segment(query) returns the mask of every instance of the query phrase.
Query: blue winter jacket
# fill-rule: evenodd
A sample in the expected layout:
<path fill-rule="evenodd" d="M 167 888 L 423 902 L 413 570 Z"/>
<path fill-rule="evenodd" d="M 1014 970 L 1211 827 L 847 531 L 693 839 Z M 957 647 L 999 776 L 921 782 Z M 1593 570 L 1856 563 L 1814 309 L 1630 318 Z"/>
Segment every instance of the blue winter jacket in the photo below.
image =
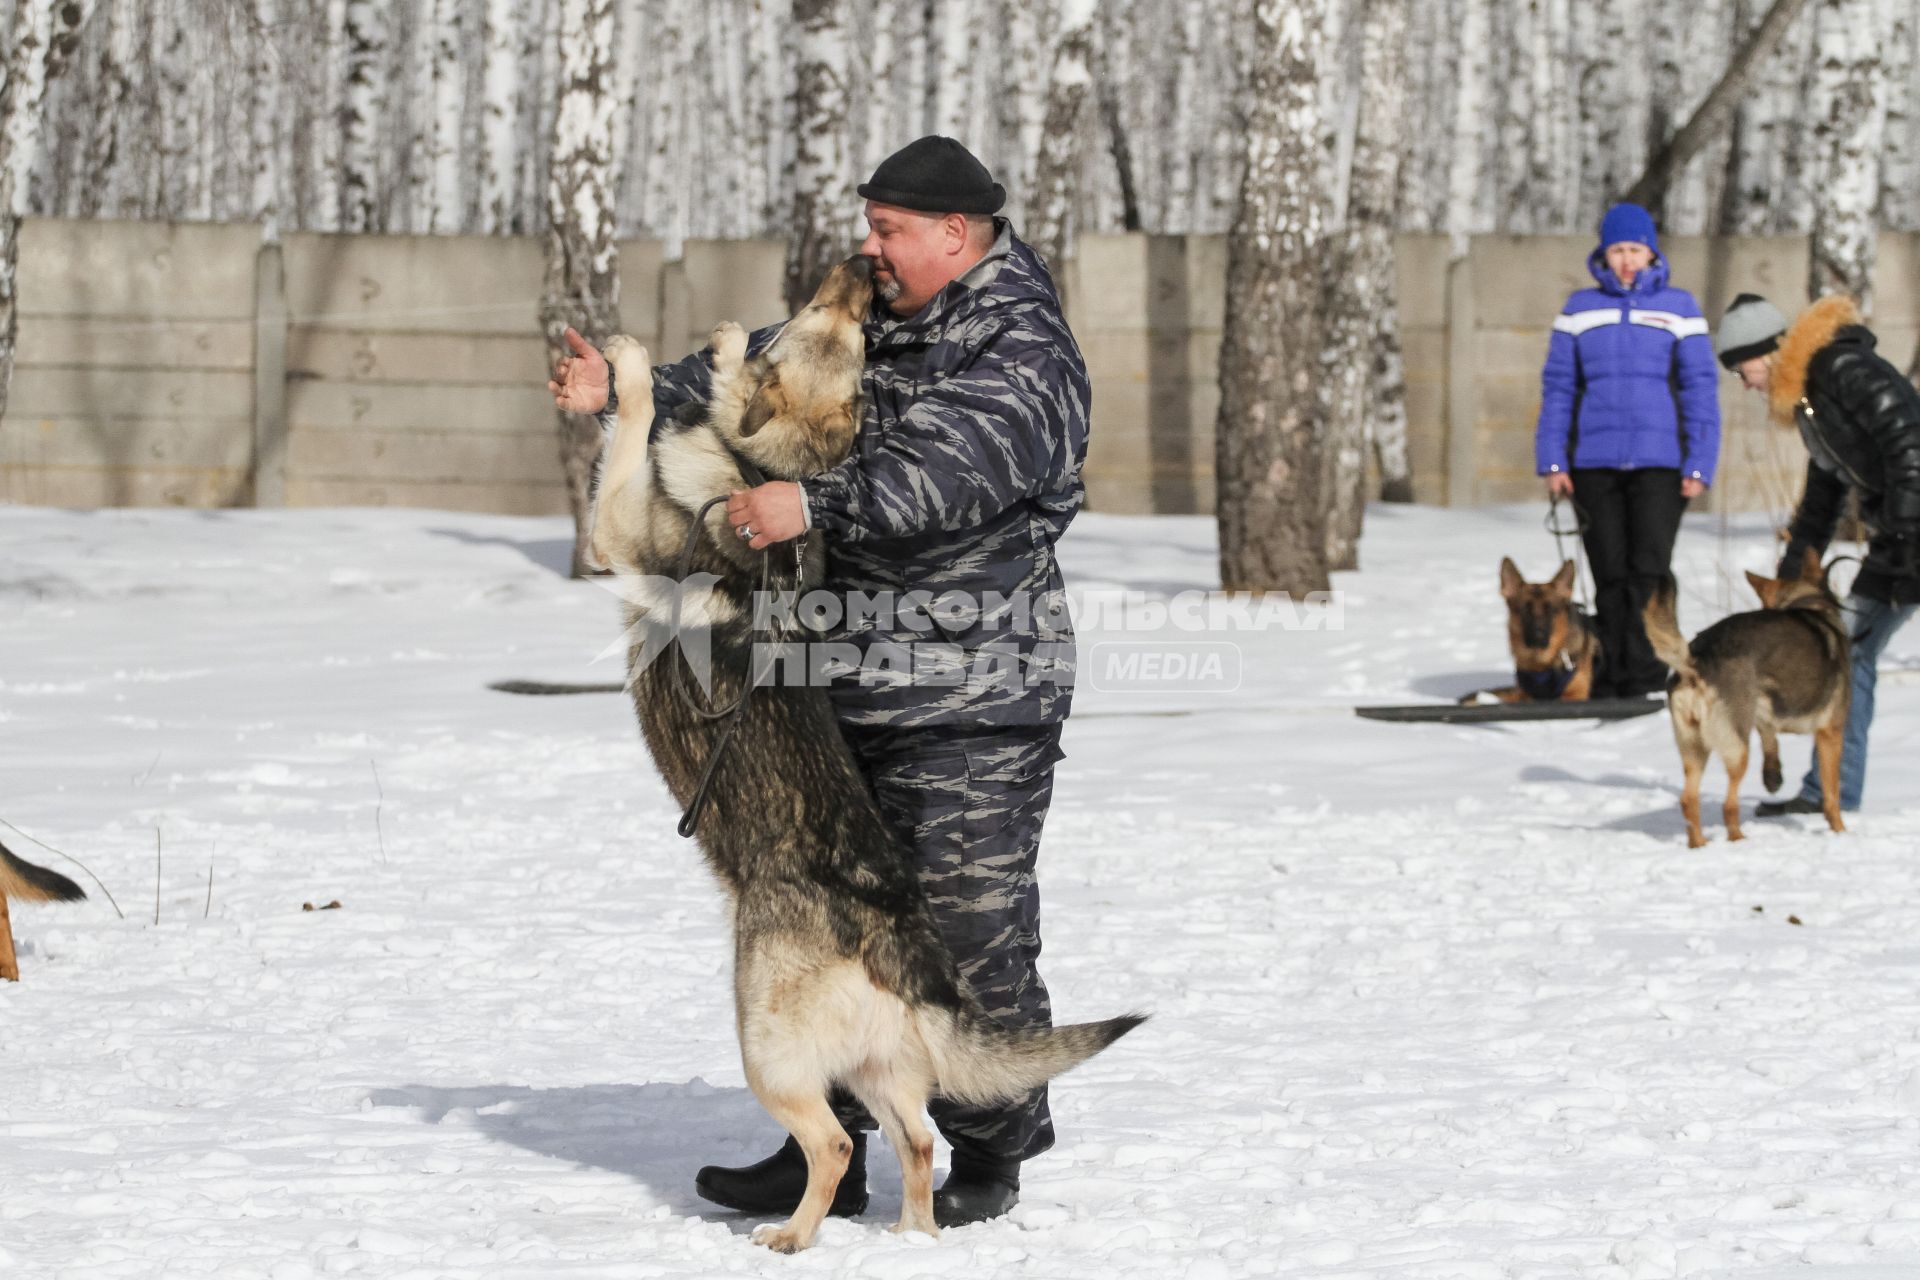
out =
<path fill-rule="evenodd" d="M 953 608 L 906 607 L 896 615 L 850 616 L 826 637 L 858 649 L 861 669 L 834 673 L 829 690 L 842 722 L 903 727 L 937 724 L 987 728 L 1056 723 L 1069 713 L 1076 654 L 1055 545 L 1084 500 L 1083 468 L 1089 428 L 1090 385 L 1050 275 L 1039 256 L 998 219 L 1000 235 L 990 254 L 911 317 L 899 319 L 877 304 L 866 326 L 867 360 L 862 383 L 864 415 L 852 458 L 801 485 L 812 526 L 826 532 L 827 589 L 896 600 L 948 601 Z M 656 414 L 664 417 L 708 396 L 712 369 L 704 352 L 653 370 Z M 779 331 L 776 325 L 750 335 L 749 350 L 762 350 Z"/>
<path fill-rule="evenodd" d="M 1595 249 L 1587 264 L 1599 287 L 1575 292 L 1555 321 L 1542 379 L 1542 403 L 1536 431 L 1536 469 L 1541 476 L 1575 467 L 1624 469 L 1670 467 L 1711 485 L 1719 451 L 1718 373 L 1707 323 L 1691 293 L 1668 286 L 1669 265 L 1659 256 L 1625 288 Z"/>

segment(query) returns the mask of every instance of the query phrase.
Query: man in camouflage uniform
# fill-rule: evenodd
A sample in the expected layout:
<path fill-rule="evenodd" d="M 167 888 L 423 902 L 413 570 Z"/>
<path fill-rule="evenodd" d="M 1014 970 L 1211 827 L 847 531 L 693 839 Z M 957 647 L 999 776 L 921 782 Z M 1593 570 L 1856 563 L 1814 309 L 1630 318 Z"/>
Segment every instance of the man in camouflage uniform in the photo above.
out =
<path fill-rule="evenodd" d="M 928 137 L 901 149 L 860 190 L 871 232 L 860 250 L 875 259 L 876 306 L 866 325 L 863 425 L 849 461 L 805 483 L 773 482 L 732 496 L 729 521 L 757 549 L 818 529 L 827 537 L 827 588 L 846 598 L 941 601 L 939 608 L 852 609 L 832 638 L 860 653 L 859 664 L 835 674 L 830 691 L 844 731 L 889 822 L 915 855 L 940 931 L 978 999 L 1008 1026 L 1049 1024 L 1050 1002 L 1035 965 L 1040 951 L 1036 858 L 1070 697 L 1073 651 L 1054 546 L 1081 504 L 1090 394 L 1086 372 L 1045 263 L 996 216 L 1005 192 L 958 141 Z M 1009 1105 L 978 1108 L 935 1099 L 929 1111 L 953 1149 L 950 1175 L 935 1197 L 935 1218 L 945 1227 L 1002 1215 L 1017 1201 L 1020 1163 L 1054 1144 L 1045 1088 Z M 696 1187 L 708 1200 L 752 1212 L 791 1212 L 805 1185 L 805 1159 L 791 1138 L 778 1153 L 750 1167 L 701 1169 Z M 655 414 L 662 419 L 706 397 L 711 368 L 700 354 L 654 370 Z M 848 1095 L 835 1105 L 856 1146 L 832 1212 L 852 1215 L 865 1209 L 864 1132 L 875 1124 Z M 607 372 L 584 342 L 552 386 L 563 407 L 597 410 Z M 777 327 L 751 335 L 750 350 L 770 344 Z M 568 398 L 576 379 L 588 386 L 584 397 Z"/>

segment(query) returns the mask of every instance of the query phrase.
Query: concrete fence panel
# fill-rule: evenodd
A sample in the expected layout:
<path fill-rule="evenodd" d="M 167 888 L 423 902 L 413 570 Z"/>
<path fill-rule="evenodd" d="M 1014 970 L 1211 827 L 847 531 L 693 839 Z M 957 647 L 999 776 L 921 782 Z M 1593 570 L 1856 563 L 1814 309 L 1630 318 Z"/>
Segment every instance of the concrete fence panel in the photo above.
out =
<path fill-rule="evenodd" d="M 262 246 L 257 227 L 30 219 L 22 230 L 20 347 L 7 420 L 0 428 L 0 500 L 69 505 L 402 504 L 517 513 L 564 512 L 554 413 L 543 389 L 548 358 L 537 329 L 544 246 L 535 238 L 291 235 L 283 246 Z M 1396 252 L 1414 491 L 1420 502 L 1466 505 L 1536 498 L 1532 438 L 1551 323 L 1569 291 L 1590 285 L 1588 237 L 1476 237 L 1460 257 L 1446 236 L 1400 236 Z M 1093 431 L 1086 474 L 1092 508 L 1117 512 L 1210 512 L 1226 268 L 1224 236 L 1086 235 L 1062 271 L 1070 318 L 1093 377 Z M 784 318 L 780 243 L 689 241 L 671 263 L 655 241 L 621 244 L 621 324 L 664 363 L 703 347 L 713 324 L 730 318 L 752 329 Z M 1804 295 L 1808 248 L 1804 237 L 1671 238 L 1664 246 L 1676 283 L 1694 293 L 1711 320 L 1742 290 L 1765 293 L 1790 312 Z M 1722 466 L 1708 508 L 1787 513 L 1797 496 L 1805 461 L 1794 433 L 1768 422 L 1762 402 L 1722 378 Z M 1906 369 L 1920 347 L 1920 235 L 1882 235 L 1874 325 L 1884 354 Z"/>
<path fill-rule="evenodd" d="M 22 225 L 19 270 L 20 337 L 4 430 L 0 430 L 0 500 L 79 507 L 131 505 L 230 506 L 250 501 L 255 229 L 250 227 L 30 219 Z"/>

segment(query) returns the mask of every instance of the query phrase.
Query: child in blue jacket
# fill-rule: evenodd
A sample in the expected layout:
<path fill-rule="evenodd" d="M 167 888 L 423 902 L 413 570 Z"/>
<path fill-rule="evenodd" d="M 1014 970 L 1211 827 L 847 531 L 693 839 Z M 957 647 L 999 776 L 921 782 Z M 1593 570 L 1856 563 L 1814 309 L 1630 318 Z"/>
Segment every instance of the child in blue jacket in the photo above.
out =
<path fill-rule="evenodd" d="M 1669 266 L 1660 255 L 1652 215 L 1637 205 L 1622 203 L 1608 210 L 1588 265 L 1598 287 L 1575 292 L 1555 321 L 1542 379 L 1542 403 L 1536 431 L 1536 465 L 1552 496 L 1571 497 L 1582 518 L 1584 542 L 1595 586 L 1596 622 L 1607 659 L 1593 686 L 1595 697 L 1635 697 L 1663 691 L 1667 673 L 1647 641 L 1640 613 L 1668 568 L 1682 512 L 1712 483 L 1719 445 L 1717 371 L 1707 323 L 1691 293 L 1668 285 Z"/>

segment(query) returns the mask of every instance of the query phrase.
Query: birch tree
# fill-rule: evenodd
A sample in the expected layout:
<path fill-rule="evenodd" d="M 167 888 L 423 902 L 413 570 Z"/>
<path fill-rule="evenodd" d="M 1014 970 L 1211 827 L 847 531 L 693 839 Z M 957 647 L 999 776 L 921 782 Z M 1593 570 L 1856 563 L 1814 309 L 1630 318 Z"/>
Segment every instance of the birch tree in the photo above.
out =
<path fill-rule="evenodd" d="M 1881 19 L 1881 0 L 1816 0 L 1817 106 L 1813 143 L 1824 178 L 1813 185 L 1809 295 L 1816 298 L 1831 291 L 1852 294 L 1870 314 L 1878 226 L 1875 217 L 1880 195 L 1880 163 L 1886 116 L 1882 46 L 1888 27 Z"/>
<path fill-rule="evenodd" d="M 1324 388 L 1327 402 L 1326 482 L 1327 486 L 1326 559 L 1331 570 L 1357 570 L 1359 541 L 1364 521 L 1368 429 L 1381 409 L 1398 410 L 1398 420 L 1384 431 L 1398 439 L 1381 453 L 1397 466 L 1397 474 L 1382 477 L 1399 488 L 1407 485 L 1403 374 L 1400 367 L 1394 241 L 1404 93 L 1406 0 L 1365 0 L 1359 27 L 1359 58 L 1366 68 L 1352 144 L 1345 224 L 1333 241 L 1327 278 Z M 1379 387 L 1384 377 L 1402 383 L 1390 389 Z"/>
<path fill-rule="evenodd" d="M 1089 131 L 1090 67 L 1098 0 L 1065 0 L 1060 9 L 1060 24 L 1047 86 L 1045 114 L 1031 188 L 1027 195 L 1027 239 L 1054 272 L 1056 286 L 1062 285 L 1062 267 L 1068 256 L 1080 174 L 1084 164 L 1084 144 Z"/>
<path fill-rule="evenodd" d="M 1626 134 L 1634 115 L 1629 83 L 1632 60 L 1643 53 L 1641 42 L 1631 39 L 1624 0 L 1595 0 L 1575 6 L 1576 42 L 1587 58 L 1579 78 L 1580 178 L 1579 206 L 1582 221 L 1596 221 L 1599 212 L 1617 200 L 1629 181 Z"/>
<path fill-rule="evenodd" d="M 558 0 L 560 93 L 554 127 L 547 191 L 546 279 L 540 317 L 552 364 L 568 351 L 562 334 L 569 325 L 597 344 L 619 330 L 618 266 L 615 236 L 612 111 L 617 98 L 612 61 L 614 40 L 613 0 Z M 598 426 L 592 417 L 559 413 L 561 459 L 576 530 L 571 572 L 576 578 L 586 572 L 585 555 L 592 469 L 600 444 Z"/>
<path fill-rule="evenodd" d="M 56 81 L 71 60 L 90 11 L 90 0 L 15 0 L 0 90 L 0 418 L 4 418 L 18 332 L 17 270 L 19 225 L 28 205 L 28 186 L 42 133 L 44 103 L 49 85 Z"/>
<path fill-rule="evenodd" d="M 1319 389 L 1324 323 L 1321 279 L 1327 250 L 1325 207 L 1328 178 L 1318 74 L 1326 12 L 1326 0 L 1256 0 L 1251 19 L 1245 176 L 1228 244 L 1228 273 L 1220 374 L 1221 400 L 1216 430 L 1216 484 L 1222 585 L 1229 591 L 1278 591 L 1297 595 L 1327 589 L 1324 409 Z"/>
<path fill-rule="evenodd" d="M 790 314 L 800 311 L 832 267 L 854 247 L 850 240 L 855 200 L 849 139 L 848 44 L 842 0 L 794 0 L 793 19 L 797 58 L 796 81 L 792 104 L 795 146 L 787 178 L 793 199 L 785 269 L 785 295 Z"/>
<path fill-rule="evenodd" d="M 343 231 L 366 231 L 378 228 L 382 222 L 380 195 L 380 136 L 388 115 L 387 58 L 387 6 L 379 0 L 346 0 L 343 36 L 345 47 L 345 98 L 341 112 L 340 192 L 342 202 L 338 226 Z"/>

